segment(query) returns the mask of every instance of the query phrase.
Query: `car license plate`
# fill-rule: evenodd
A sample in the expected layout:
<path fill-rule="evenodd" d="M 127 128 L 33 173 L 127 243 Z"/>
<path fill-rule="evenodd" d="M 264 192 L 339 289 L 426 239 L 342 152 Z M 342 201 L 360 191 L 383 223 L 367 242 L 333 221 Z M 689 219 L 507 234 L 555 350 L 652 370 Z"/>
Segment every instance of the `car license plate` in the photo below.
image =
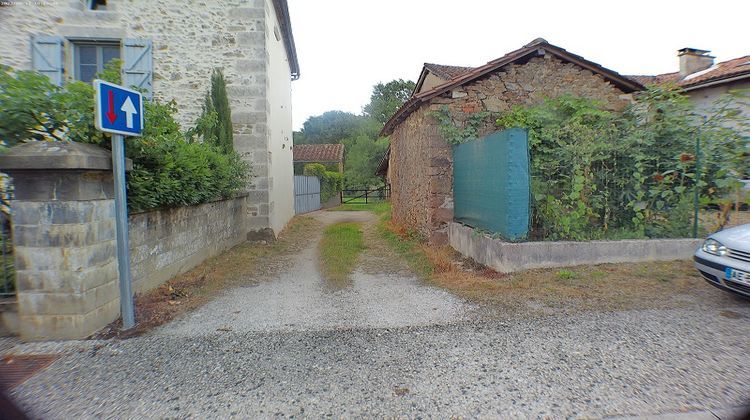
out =
<path fill-rule="evenodd" d="M 729 280 L 744 284 L 750 286 L 750 273 L 745 272 L 737 270 L 727 267 L 725 270 L 725 279 Z"/>

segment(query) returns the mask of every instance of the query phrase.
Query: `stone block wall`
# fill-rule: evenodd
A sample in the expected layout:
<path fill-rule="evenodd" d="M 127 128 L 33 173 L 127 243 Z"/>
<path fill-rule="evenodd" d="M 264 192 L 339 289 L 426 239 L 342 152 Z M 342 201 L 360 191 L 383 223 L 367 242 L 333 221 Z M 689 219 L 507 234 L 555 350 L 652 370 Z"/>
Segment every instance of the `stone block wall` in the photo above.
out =
<path fill-rule="evenodd" d="M 440 231 L 443 224 L 452 221 L 453 214 L 452 209 L 452 148 L 440 135 L 437 121 L 429 115 L 430 108 L 423 106 L 412 114 L 396 128 L 390 137 L 392 150 L 389 163 L 391 186 L 392 218 L 395 222 L 412 229 L 433 242 L 444 243 L 447 239 L 447 235 Z"/>
<path fill-rule="evenodd" d="M 158 286 L 173 277 L 192 269 L 208 258 L 212 257 L 246 240 L 247 231 L 245 214 L 247 205 L 247 195 L 236 198 L 212 202 L 194 206 L 145 212 L 129 215 L 129 230 L 131 269 L 134 292 L 143 292 Z"/>
<path fill-rule="evenodd" d="M 389 166 L 391 173 L 393 219 L 398 223 L 417 231 L 434 244 L 445 244 L 448 240 L 448 226 L 453 217 L 452 178 L 452 149 L 439 132 L 437 121 L 428 114 L 447 106 L 457 125 L 462 126 L 471 114 L 487 110 L 494 114 L 487 118 L 479 134 L 483 136 L 497 130 L 494 124 L 495 116 L 517 105 L 527 106 L 540 103 L 546 98 L 555 98 L 565 93 L 600 100 L 608 109 L 621 110 L 631 102 L 631 95 L 626 94 L 597 74 L 548 55 L 535 57 L 523 64 L 511 64 L 470 83 L 464 85 L 433 99 L 416 110 L 395 128 L 391 136 L 391 152 Z"/>
<path fill-rule="evenodd" d="M 22 338 L 26 340 L 69 338 L 83 338 L 115 319 L 119 314 L 119 297 L 114 218 L 114 200 L 110 198 L 86 201 L 49 201 L 45 202 L 17 200 L 13 202 L 14 219 L 13 226 L 19 320 Z"/>
<path fill-rule="evenodd" d="M 14 198 L 11 202 L 18 316 L 18 326 L 21 337 L 26 340 L 84 338 L 116 319 L 119 313 L 119 290 L 117 264 L 113 178 L 110 152 L 92 145 L 75 143 L 30 142 L 15 147 L 0 157 L 0 167 L 14 178 Z"/>

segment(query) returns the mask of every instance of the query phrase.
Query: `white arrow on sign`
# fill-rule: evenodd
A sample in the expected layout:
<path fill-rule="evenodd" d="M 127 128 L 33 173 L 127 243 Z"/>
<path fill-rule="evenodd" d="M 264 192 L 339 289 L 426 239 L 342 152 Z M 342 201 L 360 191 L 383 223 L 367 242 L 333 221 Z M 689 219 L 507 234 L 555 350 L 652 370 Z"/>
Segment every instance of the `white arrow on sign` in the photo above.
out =
<path fill-rule="evenodd" d="M 133 128 L 133 114 L 137 115 L 138 113 L 129 95 L 125 101 L 120 110 L 126 113 L 126 124 L 127 128 Z"/>

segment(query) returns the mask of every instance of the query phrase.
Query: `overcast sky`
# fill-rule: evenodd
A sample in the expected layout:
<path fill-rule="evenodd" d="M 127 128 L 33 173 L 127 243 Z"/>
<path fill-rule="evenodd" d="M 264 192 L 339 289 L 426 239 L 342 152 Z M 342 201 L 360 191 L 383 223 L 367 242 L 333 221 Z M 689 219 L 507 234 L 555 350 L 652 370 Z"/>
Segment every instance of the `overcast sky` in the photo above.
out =
<path fill-rule="evenodd" d="M 468 66 L 478 66 L 518 48 L 538 37 L 622 74 L 657 74 L 676 71 L 678 67 L 676 52 L 679 48 L 690 47 L 710 50 L 720 61 L 750 54 L 750 1 L 729 0 L 699 1 L 632 0 L 628 1 L 521 0 L 288 0 L 302 78 L 293 82 L 293 125 L 298 130 L 307 118 L 333 109 L 359 113 L 368 101 L 374 84 L 400 78 L 416 81 L 424 62 Z"/>

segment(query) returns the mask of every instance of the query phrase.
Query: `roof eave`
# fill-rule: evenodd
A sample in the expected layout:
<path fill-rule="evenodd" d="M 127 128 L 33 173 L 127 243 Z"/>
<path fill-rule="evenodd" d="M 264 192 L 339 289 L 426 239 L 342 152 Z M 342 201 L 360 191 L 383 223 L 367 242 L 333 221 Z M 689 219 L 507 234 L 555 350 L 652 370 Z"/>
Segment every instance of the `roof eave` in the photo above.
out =
<path fill-rule="evenodd" d="M 386 123 L 380 133 L 381 137 L 390 135 L 401 120 L 404 114 L 409 114 L 426 100 L 431 99 L 455 88 L 482 77 L 507 65 L 531 55 L 539 56 L 548 51 L 560 59 L 571 62 L 594 73 L 603 75 L 612 83 L 626 93 L 629 93 L 645 89 L 641 84 L 617 73 L 553 45 L 545 42 L 520 48 L 469 72 L 427 91 L 416 94 L 399 109 Z"/>
<path fill-rule="evenodd" d="M 700 82 L 692 85 L 684 85 L 683 90 L 687 92 L 717 85 L 728 83 L 745 79 L 750 79 L 750 70 L 739 74 L 730 75 L 726 77 L 723 77 L 709 80 L 704 82 Z"/>
<path fill-rule="evenodd" d="M 272 0 L 277 19 L 279 23 L 285 48 L 289 62 L 291 77 L 292 80 L 297 80 L 300 76 L 300 72 L 295 43 L 292 31 L 290 16 L 288 9 L 288 5 L 286 0 Z"/>

